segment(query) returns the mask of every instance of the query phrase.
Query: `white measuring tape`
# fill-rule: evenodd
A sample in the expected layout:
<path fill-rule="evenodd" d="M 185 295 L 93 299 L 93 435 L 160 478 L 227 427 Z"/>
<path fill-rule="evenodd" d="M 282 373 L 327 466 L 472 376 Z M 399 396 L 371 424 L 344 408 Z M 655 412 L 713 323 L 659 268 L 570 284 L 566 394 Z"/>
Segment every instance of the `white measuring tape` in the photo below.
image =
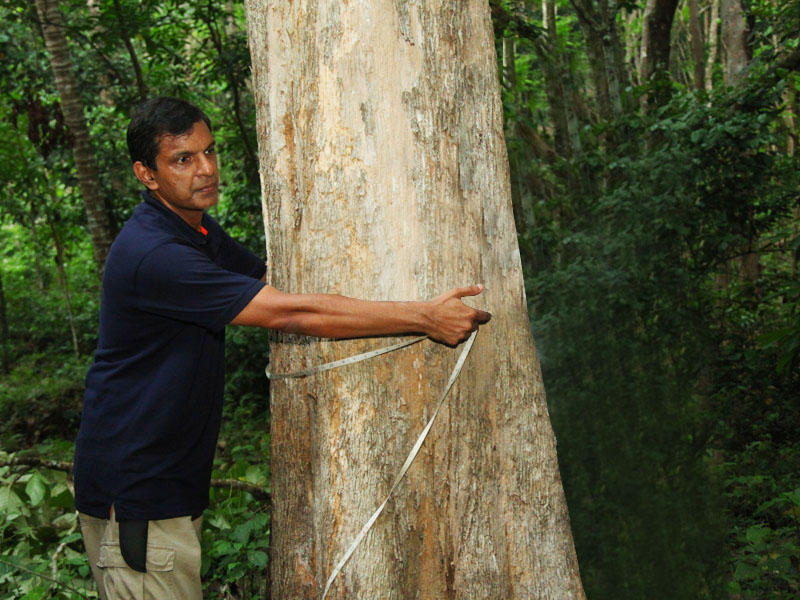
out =
<path fill-rule="evenodd" d="M 392 345 L 324 364 L 293 372 L 284 374 L 279 374 L 271 373 L 268 364 L 265 370 L 266 378 L 273 379 L 280 379 L 299 378 L 307 376 L 365 360 L 417 343 L 428 338 L 425 336 L 421 336 Z"/>
<path fill-rule="evenodd" d="M 392 484 L 383 502 L 367 521 L 345 553 L 333 570 L 325 586 L 321 600 L 325 600 L 333 582 L 358 546 L 363 540 L 383 510 L 391 496 L 413 462 L 430 430 L 445 399 L 460 373 L 478 332 L 474 331 L 465 344 L 443 392 L 438 401 L 431 417 L 422 431 Z M 422 336 L 393 345 L 318 366 L 286 374 L 271 374 L 267 365 L 266 372 L 267 377 L 271 379 L 281 379 L 301 377 L 310 375 L 341 366 L 369 359 L 418 342 L 428 337 Z"/>

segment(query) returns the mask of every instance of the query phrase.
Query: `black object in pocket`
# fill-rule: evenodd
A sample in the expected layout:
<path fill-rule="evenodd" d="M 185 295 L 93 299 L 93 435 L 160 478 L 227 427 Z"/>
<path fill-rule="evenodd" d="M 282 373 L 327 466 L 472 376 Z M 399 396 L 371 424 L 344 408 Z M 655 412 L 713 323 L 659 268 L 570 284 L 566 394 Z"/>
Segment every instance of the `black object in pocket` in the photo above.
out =
<path fill-rule="evenodd" d="M 128 520 L 124 521 L 118 521 L 120 550 L 123 558 L 128 566 L 137 572 L 146 573 L 146 562 L 148 531 L 148 526 L 149 522 L 146 520 Z"/>

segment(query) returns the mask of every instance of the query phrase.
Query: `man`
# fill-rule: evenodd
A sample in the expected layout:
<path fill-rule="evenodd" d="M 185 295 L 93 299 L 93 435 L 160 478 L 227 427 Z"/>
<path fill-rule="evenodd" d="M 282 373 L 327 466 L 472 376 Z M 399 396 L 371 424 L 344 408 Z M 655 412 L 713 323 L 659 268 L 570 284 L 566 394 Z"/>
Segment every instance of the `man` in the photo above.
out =
<path fill-rule="evenodd" d="M 264 261 L 232 240 L 205 211 L 217 203 L 219 183 L 214 139 L 207 116 L 199 108 L 175 98 L 158 98 L 142 103 L 133 116 L 126 135 L 134 172 L 145 188 L 142 201 L 113 244 L 103 278 L 98 347 L 87 377 L 82 420 L 76 443 L 75 472 L 76 505 L 92 570 L 102 599 L 201 599 L 200 564 L 200 529 L 202 512 L 208 506 L 208 488 L 221 417 L 224 373 L 224 332 L 227 324 L 248 325 L 328 338 L 421 333 L 446 344 L 457 344 L 491 315 L 464 305 L 459 298 L 480 293 L 482 285 L 454 289 L 429 302 L 372 302 L 325 294 L 288 294 L 266 285 Z"/>

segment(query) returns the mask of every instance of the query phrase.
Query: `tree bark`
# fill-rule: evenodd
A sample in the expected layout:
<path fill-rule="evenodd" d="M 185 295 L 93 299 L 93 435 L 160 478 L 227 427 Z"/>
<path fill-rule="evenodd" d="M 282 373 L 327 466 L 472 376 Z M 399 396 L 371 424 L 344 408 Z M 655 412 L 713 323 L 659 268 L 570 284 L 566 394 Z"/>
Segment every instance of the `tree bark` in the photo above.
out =
<path fill-rule="evenodd" d="M 616 25 L 617 16 L 619 8 L 617 0 L 570 0 L 578 18 L 579 23 L 588 47 L 588 60 L 594 82 L 596 99 L 601 119 L 611 119 L 620 115 L 623 108 L 622 91 L 627 83 L 627 77 L 624 70 L 624 52 Z"/>
<path fill-rule="evenodd" d="M 529 325 L 511 204 L 494 40 L 486 2 L 377 0 L 373 2 L 249 0 L 246 4 L 253 71 L 270 281 L 282 290 L 298 292 L 336 292 L 369 299 L 427 299 L 454 285 L 484 281 L 488 290 L 473 302 L 494 312 L 493 321 L 481 330 L 471 355 L 415 463 L 384 512 L 334 584 L 330 597 L 374 599 L 583 598 L 538 360 Z M 274 382 L 271 393 L 273 521 L 271 547 L 272 599 L 318 598 L 332 569 L 386 492 L 421 429 L 457 358 L 457 350 L 425 342 L 380 358 L 308 378 Z M 386 344 L 381 340 L 330 342 L 277 334 L 269 346 L 275 372 L 288 371 Z"/>
<path fill-rule="evenodd" d="M 649 81 L 654 76 L 660 76 L 668 73 L 671 42 L 671 31 L 678 0 L 648 0 L 643 17 L 641 71 L 640 79 L 642 83 Z"/>
<path fill-rule="evenodd" d="M 540 65 L 546 81 L 546 95 L 554 129 L 554 139 L 556 150 L 562 157 L 571 158 L 575 152 L 580 152 L 579 124 L 572 108 L 572 104 L 568 99 L 568 93 L 571 88 L 572 80 L 570 69 L 566 67 L 559 51 L 556 24 L 556 6 L 554 0 L 542 0 L 543 18 L 543 33 L 539 39 L 535 40 L 534 46 L 540 59 Z"/>
<path fill-rule="evenodd" d="M 7 306 L 4 291 L 2 279 L 2 270 L 0 270 L 0 372 L 4 373 L 8 372 L 8 345 L 10 332 L 8 322 Z"/>
<path fill-rule="evenodd" d="M 511 207 L 494 41 L 485 1 L 418 3 L 385 0 L 368 3 L 252 1 L 247 2 L 271 283 L 290 292 L 335 292 L 366 298 L 430 298 L 450 286 L 484 280 L 488 291 L 474 302 L 493 311 L 495 320 L 479 334 L 473 353 L 418 458 L 387 509 L 332 588 L 331 598 L 583 598 L 535 346 L 531 337 Z M 272 598 L 318 598 L 331 570 L 381 499 L 415 440 L 456 359 L 456 351 L 427 342 L 379 359 L 306 379 L 274 383 L 271 400 L 273 476 Z M 278 334 L 269 352 L 276 371 L 287 371 L 383 344 L 376 341 L 325 342 Z"/>
<path fill-rule="evenodd" d="M 50 229 L 55 249 L 55 260 L 67 312 L 73 350 L 76 356 L 80 355 L 76 326 L 68 279 L 64 261 L 64 249 L 62 241 L 56 226 L 54 216 L 49 209 L 45 208 L 46 219 Z"/>
<path fill-rule="evenodd" d="M 749 34 L 744 17 L 741 0 L 720 0 L 720 7 L 723 45 L 725 49 L 725 85 L 734 85 L 740 81 L 746 72 L 746 68 L 750 59 L 750 53 L 747 41 Z"/>
<path fill-rule="evenodd" d="M 704 45 L 698 0 L 688 0 L 689 6 L 689 21 L 690 39 L 692 51 L 693 75 L 693 81 L 694 87 L 697 91 L 701 91 L 705 89 L 705 72 Z"/>
<path fill-rule="evenodd" d="M 101 193 L 98 170 L 92 147 L 78 86 L 69 52 L 63 19 L 57 0 L 36 0 L 36 6 L 41 23 L 43 36 L 49 55 L 65 121 L 75 140 L 73 149 L 79 185 L 85 206 L 95 261 L 100 272 L 103 268 L 113 239 L 112 231 Z"/>
<path fill-rule="evenodd" d="M 713 78 L 714 66 L 717 60 L 719 40 L 720 2 L 723 0 L 710 0 L 710 4 L 711 10 L 709 18 L 707 41 L 708 41 L 709 49 L 706 66 L 706 90 L 710 92 L 713 88 Z"/>
<path fill-rule="evenodd" d="M 503 54 L 503 81 L 505 85 L 513 90 L 516 86 L 515 59 L 515 39 L 511 38 L 503 38 L 502 42 Z"/>

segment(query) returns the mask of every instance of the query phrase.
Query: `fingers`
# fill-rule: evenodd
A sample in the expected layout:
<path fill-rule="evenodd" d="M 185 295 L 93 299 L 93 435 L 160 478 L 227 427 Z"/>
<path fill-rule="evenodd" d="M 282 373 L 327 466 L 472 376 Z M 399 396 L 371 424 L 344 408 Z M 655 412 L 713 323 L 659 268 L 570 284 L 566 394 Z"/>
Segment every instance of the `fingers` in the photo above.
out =
<path fill-rule="evenodd" d="M 446 336 L 443 339 L 448 345 L 455 346 L 463 342 L 469 337 L 471 333 L 477 331 L 481 325 L 485 324 L 491 319 L 492 315 L 488 312 L 476 309 L 469 309 L 469 313 L 463 315 L 461 323 L 457 326 Z"/>
<path fill-rule="evenodd" d="M 456 298 L 460 298 L 468 296 L 475 296 L 481 293 L 484 289 L 484 284 L 476 284 L 478 285 L 469 286 L 465 287 L 455 288 L 449 292 L 449 296 Z"/>

